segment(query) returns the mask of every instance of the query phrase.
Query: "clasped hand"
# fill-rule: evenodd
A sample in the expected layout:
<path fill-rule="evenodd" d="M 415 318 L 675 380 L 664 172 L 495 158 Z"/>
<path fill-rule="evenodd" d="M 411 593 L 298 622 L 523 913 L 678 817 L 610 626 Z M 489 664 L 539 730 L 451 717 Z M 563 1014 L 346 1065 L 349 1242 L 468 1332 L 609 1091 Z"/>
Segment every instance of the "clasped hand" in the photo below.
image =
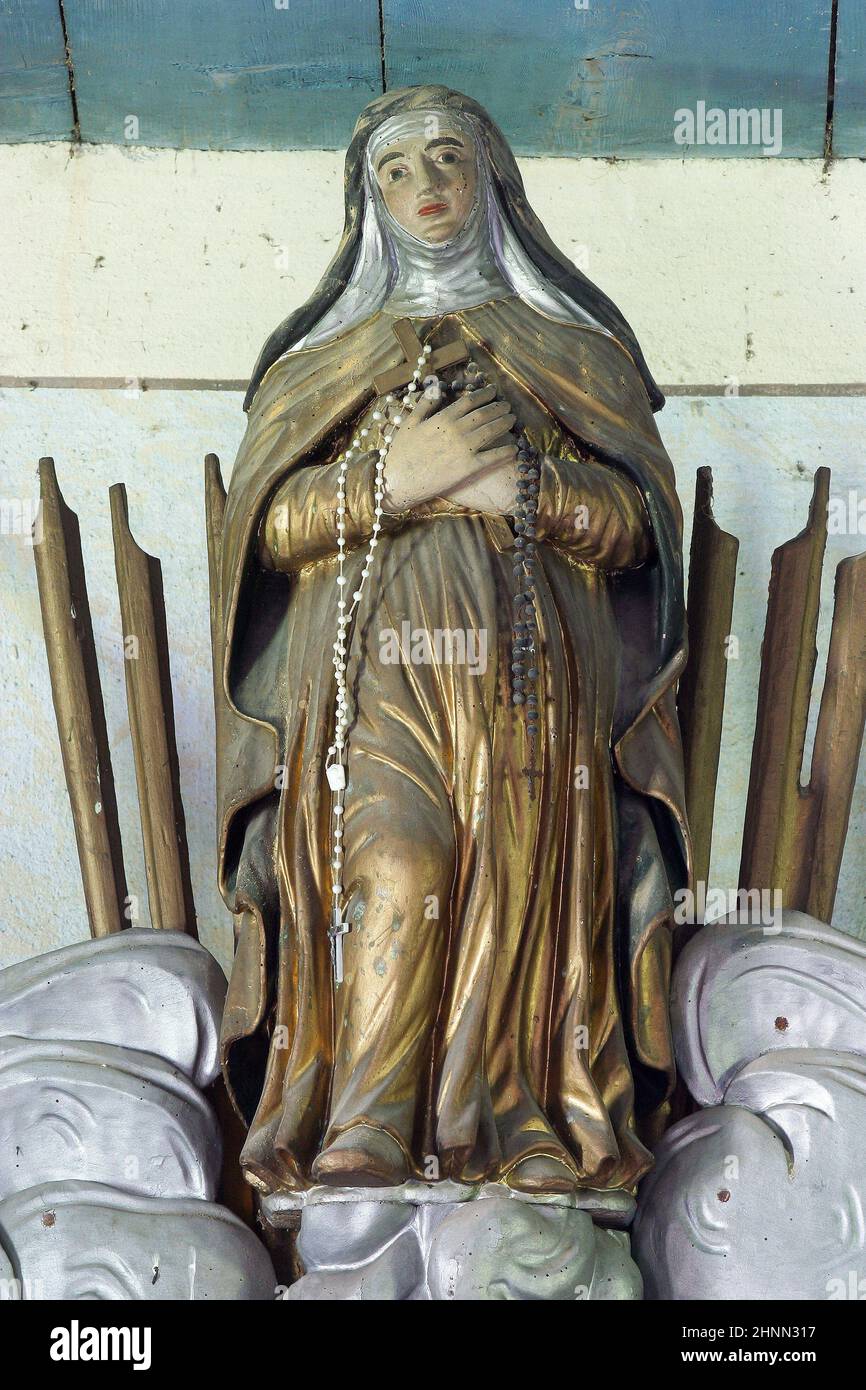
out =
<path fill-rule="evenodd" d="M 429 397 L 422 395 L 412 410 L 406 410 L 400 423 L 395 427 L 386 467 L 384 510 L 394 515 L 430 500 L 444 498 L 457 506 L 476 511 L 507 515 L 515 509 L 517 444 L 505 438 L 516 420 L 507 402 L 495 399 L 495 388 L 489 386 L 466 394 L 438 411 Z"/>

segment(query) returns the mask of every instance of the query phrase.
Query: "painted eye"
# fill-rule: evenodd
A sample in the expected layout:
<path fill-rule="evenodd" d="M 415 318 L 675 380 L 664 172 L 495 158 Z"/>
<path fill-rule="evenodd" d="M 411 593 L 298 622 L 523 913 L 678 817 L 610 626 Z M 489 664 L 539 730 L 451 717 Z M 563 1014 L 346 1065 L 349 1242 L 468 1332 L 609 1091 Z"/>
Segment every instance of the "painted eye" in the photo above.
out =
<path fill-rule="evenodd" d="M 407 171 L 401 167 L 391 168 L 388 174 L 388 181 L 392 183 L 396 182 L 405 177 Z"/>
<path fill-rule="evenodd" d="M 444 164 L 448 164 L 452 165 L 460 162 L 460 157 L 455 151 L 444 151 L 440 157 L 440 162 Z"/>

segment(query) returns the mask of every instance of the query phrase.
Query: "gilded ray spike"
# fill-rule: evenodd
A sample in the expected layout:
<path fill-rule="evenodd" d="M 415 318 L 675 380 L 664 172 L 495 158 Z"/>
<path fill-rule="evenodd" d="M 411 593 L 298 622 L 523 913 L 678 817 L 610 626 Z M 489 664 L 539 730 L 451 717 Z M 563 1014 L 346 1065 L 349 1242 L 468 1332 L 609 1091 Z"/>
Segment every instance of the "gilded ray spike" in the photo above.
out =
<path fill-rule="evenodd" d="M 53 458 L 47 457 L 39 460 L 40 516 L 34 553 L 45 643 L 65 776 L 72 810 L 82 881 L 92 938 L 103 937 L 129 925 L 125 915 L 127 891 L 113 776 L 77 517 L 66 505 L 58 485 Z"/>
<path fill-rule="evenodd" d="M 781 891 L 784 907 L 802 909 L 808 907 L 798 888 L 802 859 L 813 851 L 802 839 L 802 789 L 800 783 L 810 700 L 817 653 L 816 644 L 822 566 L 826 542 L 830 472 L 826 467 L 816 471 L 808 524 L 801 533 L 778 548 L 773 555 L 766 622 L 762 650 L 758 704 L 740 869 L 740 888 L 754 890 Z"/>
<path fill-rule="evenodd" d="M 728 660 L 726 646 L 731 630 L 739 539 L 721 529 L 714 518 L 712 471 L 708 466 L 697 470 L 694 516 L 690 552 L 688 602 L 689 657 L 679 686 L 678 707 L 683 740 L 686 786 L 686 801 L 693 840 L 695 882 L 708 883 Z"/>
<path fill-rule="evenodd" d="M 120 483 L 110 489 L 116 572 L 122 620 L 128 709 L 136 772 L 151 920 L 154 928 L 182 930 L 196 936 L 195 913 L 191 887 L 184 816 L 180 790 L 161 568 L 159 561 L 139 548 L 129 529 L 126 490 Z"/>
<path fill-rule="evenodd" d="M 825 680 L 820 704 L 809 783 L 800 793 L 800 869 L 792 895 L 794 905 L 826 922 L 831 920 L 846 836 L 866 718 L 866 552 L 843 560 L 836 569 L 834 610 Z"/>
<path fill-rule="evenodd" d="M 210 453 L 205 456 L 205 497 L 210 609 L 210 620 L 213 680 L 218 705 L 217 685 L 220 679 L 220 655 L 222 647 L 222 612 L 220 575 L 222 536 L 226 494 L 221 474 L 219 459 L 216 454 Z"/>

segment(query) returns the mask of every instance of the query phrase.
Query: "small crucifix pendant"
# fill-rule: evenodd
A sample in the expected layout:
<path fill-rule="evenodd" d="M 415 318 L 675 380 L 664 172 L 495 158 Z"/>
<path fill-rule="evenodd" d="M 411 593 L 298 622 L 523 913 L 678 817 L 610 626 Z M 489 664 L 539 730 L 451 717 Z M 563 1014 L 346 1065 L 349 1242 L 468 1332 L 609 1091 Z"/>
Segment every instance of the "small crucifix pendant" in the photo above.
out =
<path fill-rule="evenodd" d="M 543 776 L 542 771 L 534 766 L 534 757 L 530 761 L 530 765 L 521 769 L 522 774 L 526 777 L 529 783 L 529 798 L 532 803 L 535 799 L 535 779 Z"/>
<path fill-rule="evenodd" d="M 384 396 L 412 382 L 419 358 L 423 352 L 423 346 L 409 319 L 405 318 L 395 322 L 393 326 L 394 332 L 406 359 L 404 363 L 374 377 L 373 385 L 379 396 Z M 426 360 L 428 372 L 436 372 L 469 360 L 469 349 L 459 338 L 433 351 Z"/>
<path fill-rule="evenodd" d="M 332 910 L 330 927 L 328 933 L 330 941 L 333 976 L 335 985 L 341 984 L 343 980 L 343 950 L 342 937 L 350 931 L 350 927 L 343 916 L 341 908 L 335 906 Z"/>

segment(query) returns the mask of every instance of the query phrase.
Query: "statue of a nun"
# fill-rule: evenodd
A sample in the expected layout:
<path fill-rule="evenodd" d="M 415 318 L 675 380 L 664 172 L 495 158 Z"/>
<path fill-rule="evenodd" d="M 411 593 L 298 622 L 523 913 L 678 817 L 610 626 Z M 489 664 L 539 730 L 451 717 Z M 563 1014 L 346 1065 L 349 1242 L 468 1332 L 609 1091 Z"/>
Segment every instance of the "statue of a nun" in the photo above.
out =
<path fill-rule="evenodd" d="M 346 159 L 346 227 L 336 256 L 311 298 L 266 341 L 248 390 L 249 422 L 231 480 L 224 522 L 221 589 L 224 659 L 218 708 L 221 888 L 236 922 L 236 952 L 223 1031 L 225 1080 L 249 1131 L 241 1161 L 248 1180 L 264 1192 L 298 1192 L 311 1186 L 396 1187 L 414 1179 L 503 1184 L 530 1195 L 633 1187 L 652 1161 L 646 1145 L 664 1126 L 674 1073 L 667 1009 L 674 893 L 688 882 L 689 854 L 674 689 L 684 661 L 680 505 L 652 411 L 664 404 L 630 328 L 613 304 L 559 253 L 530 209 L 510 147 L 484 110 L 464 95 L 434 85 L 386 94 L 363 110 Z"/>

